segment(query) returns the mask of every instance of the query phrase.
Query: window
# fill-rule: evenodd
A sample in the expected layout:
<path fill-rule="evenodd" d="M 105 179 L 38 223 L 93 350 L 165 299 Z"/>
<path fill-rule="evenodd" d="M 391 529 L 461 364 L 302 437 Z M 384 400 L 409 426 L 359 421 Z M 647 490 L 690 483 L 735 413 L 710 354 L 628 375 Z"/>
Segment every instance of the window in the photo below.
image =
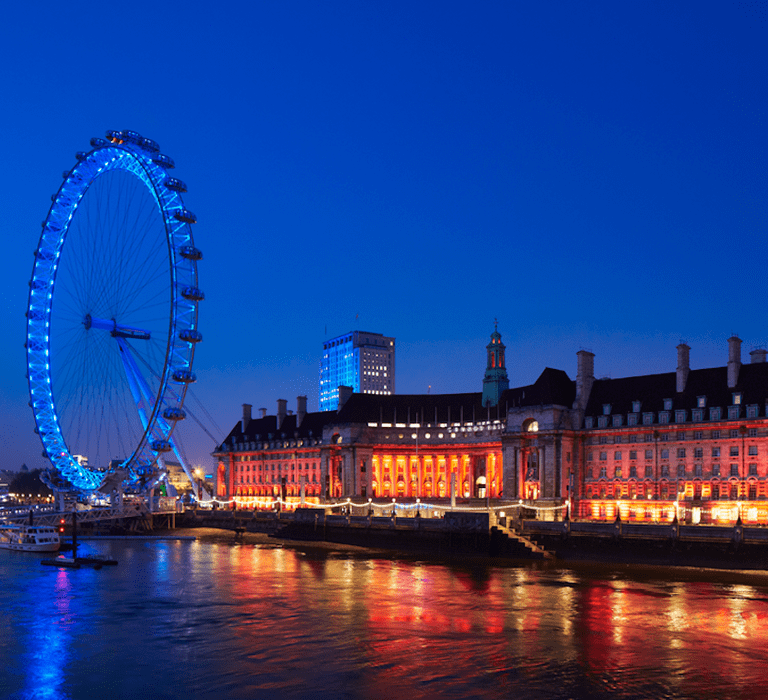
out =
<path fill-rule="evenodd" d="M 629 437 L 629 443 L 637 443 L 638 439 L 637 441 L 638 436 L 635 434 L 631 434 Z"/>
<path fill-rule="evenodd" d="M 592 453 L 591 451 L 587 453 L 587 461 L 593 461 L 593 451 Z"/>
<path fill-rule="evenodd" d="M 622 478 L 622 468 L 620 467 L 616 467 L 615 470 L 615 478 Z"/>
<path fill-rule="evenodd" d="M 641 409 L 641 402 L 639 401 L 633 401 L 632 404 L 632 412 L 635 413 L 640 413 Z"/>
<path fill-rule="evenodd" d="M 669 465 L 662 465 L 661 469 L 661 473 L 662 477 L 669 477 Z"/>
<path fill-rule="evenodd" d="M 653 469 L 651 465 L 646 465 L 645 470 L 645 477 L 648 478 L 652 478 L 653 476 Z"/>
<path fill-rule="evenodd" d="M 686 418 L 686 411 L 684 410 L 676 410 L 675 413 L 675 422 L 677 423 L 681 423 L 685 422 Z"/>
<path fill-rule="evenodd" d="M 669 459 L 669 449 L 662 449 L 661 452 L 661 459 L 665 459 L 663 460 Z"/>
<path fill-rule="evenodd" d="M 685 475 L 685 465 L 683 464 L 678 464 L 677 469 L 677 476 L 680 477 L 684 477 Z"/>
<path fill-rule="evenodd" d="M 712 467 L 712 475 L 715 476 L 720 476 L 720 465 L 718 464 L 713 464 Z"/>
<path fill-rule="evenodd" d="M 677 431 L 677 440 L 679 441 L 683 441 L 686 439 L 686 435 L 685 431 Z"/>
<path fill-rule="evenodd" d="M 607 452 L 600 452 L 599 457 L 600 460 L 602 461 L 606 461 L 607 459 Z"/>
<path fill-rule="evenodd" d="M 755 463 L 750 463 L 748 469 L 748 475 L 751 476 L 756 476 L 758 475 L 757 468 L 757 464 Z"/>
<path fill-rule="evenodd" d="M 739 418 L 740 412 L 740 406 L 729 406 L 728 409 L 728 420 L 735 420 Z"/>
<path fill-rule="evenodd" d="M 599 416 L 598 419 L 598 426 L 599 428 L 603 428 L 607 427 L 607 424 L 608 420 L 607 416 Z"/>
<path fill-rule="evenodd" d="M 699 459 L 703 458 L 703 448 L 696 447 L 698 448 L 694 448 L 694 458 Z"/>
<path fill-rule="evenodd" d="M 693 409 L 692 412 L 692 421 L 695 422 L 702 422 L 704 419 L 704 414 L 703 410 L 699 409 Z"/>
<path fill-rule="evenodd" d="M 630 460 L 636 460 L 637 458 L 637 451 L 635 450 L 630 450 L 629 457 Z"/>
<path fill-rule="evenodd" d="M 672 399 L 665 399 L 663 400 L 664 410 L 667 411 L 671 411 L 672 409 Z"/>
<path fill-rule="evenodd" d="M 715 421 L 719 421 L 721 418 L 721 411 L 720 407 L 714 407 L 710 408 L 710 420 Z"/>
<path fill-rule="evenodd" d="M 645 433 L 644 440 L 646 442 L 653 442 L 653 434 L 651 433 L 647 433 L 646 435 Z"/>
<path fill-rule="evenodd" d="M 739 447 L 737 446 L 731 446 L 729 449 L 729 456 L 734 457 L 738 456 L 739 454 Z"/>
<path fill-rule="evenodd" d="M 733 393 L 732 395 L 733 399 L 732 403 L 737 406 L 741 404 L 742 398 L 742 397 L 741 393 Z"/>
<path fill-rule="evenodd" d="M 747 406 L 746 412 L 747 418 L 757 418 L 758 416 L 758 406 L 756 405 L 749 405 L 751 406 Z"/>
<path fill-rule="evenodd" d="M 603 415 L 610 415 L 611 411 L 611 404 L 603 404 Z"/>
<path fill-rule="evenodd" d="M 694 465 L 694 475 L 697 477 L 701 477 L 703 474 L 702 466 L 701 464 L 698 464 Z"/>
<path fill-rule="evenodd" d="M 649 450 L 645 450 L 645 459 L 648 460 L 649 460 L 653 459 L 653 450 L 647 449 Z"/>
<path fill-rule="evenodd" d="M 621 427 L 622 425 L 622 416 L 617 414 L 612 417 L 612 423 L 614 427 Z"/>
<path fill-rule="evenodd" d="M 678 459 L 682 459 L 686 457 L 686 449 L 684 448 L 678 448 L 677 453 L 677 455 Z"/>
<path fill-rule="evenodd" d="M 711 438 L 714 439 L 720 439 L 720 431 L 718 430 L 714 430 L 712 431 L 711 432 Z"/>
<path fill-rule="evenodd" d="M 599 444 L 603 445 L 608 444 L 608 436 L 602 435 L 599 438 Z"/>
<path fill-rule="evenodd" d="M 748 431 L 748 437 L 757 437 L 757 428 L 749 428 Z"/>
<path fill-rule="evenodd" d="M 749 445 L 748 448 L 748 455 L 752 456 L 756 456 L 758 453 L 758 446 L 756 445 Z"/>
<path fill-rule="evenodd" d="M 738 469 L 738 464 L 734 463 L 730 463 L 730 476 L 734 477 L 738 477 L 739 476 Z"/>
<path fill-rule="evenodd" d="M 660 436 L 659 440 L 662 442 L 668 442 L 669 440 L 669 433 L 662 433 Z"/>
<path fill-rule="evenodd" d="M 627 420 L 628 425 L 631 426 L 635 426 L 637 425 L 638 417 L 636 414 L 629 414 Z"/>
<path fill-rule="evenodd" d="M 694 431 L 693 435 L 693 439 L 696 440 L 701 440 L 703 436 L 703 435 L 702 431 Z"/>
<path fill-rule="evenodd" d="M 711 494 L 712 492 L 712 499 L 715 500 L 719 499 L 720 495 L 720 488 L 719 484 L 713 484 Z"/>
<path fill-rule="evenodd" d="M 697 407 L 700 408 L 705 408 L 706 406 L 706 396 L 698 396 L 697 399 Z"/>
<path fill-rule="evenodd" d="M 592 429 L 593 427 L 593 417 L 591 416 L 587 416 L 589 417 L 585 417 L 585 428 L 588 429 Z"/>
<path fill-rule="evenodd" d="M 630 478 L 637 478 L 637 470 L 636 466 L 631 466 L 630 469 L 629 474 Z"/>
<path fill-rule="evenodd" d="M 659 412 L 659 423 L 662 424 L 668 424 L 669 422 L 670 416 L 670 412 L 666 411 L 661 411 L 663 412 Z"/>
<path fill-rule="evenodd" d="M 652 425 L 653 423 L 653 413 L 643 413 L 643 424 L 646 425 Z"/>
<path fill-rule="evenodd" d="M 620 460 L 622 459 L 622 455 L 621 451 L 616 451 L 614 454 L 614 460 Z"/>

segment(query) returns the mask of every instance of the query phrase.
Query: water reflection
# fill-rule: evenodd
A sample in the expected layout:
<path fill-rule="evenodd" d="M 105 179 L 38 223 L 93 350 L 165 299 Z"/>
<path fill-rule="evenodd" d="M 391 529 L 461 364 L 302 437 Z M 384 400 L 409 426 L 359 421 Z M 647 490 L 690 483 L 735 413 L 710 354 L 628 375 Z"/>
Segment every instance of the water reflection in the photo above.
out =
<path fill-rule="evenodd" d="M 16 698 L 146 697 L 247 698 L 270 697 L 358 698 L 505 697 L 555 698 L 578 697 L 762 697 L 763 670 L 768 660 L 768 579 L 718 581 L 730 575 L 660 571 L 648 574 L 616 570 L 443 564 L 277 547 L 183 542 L 100 542 L 99 550 L 120 560 L 120 566 L 109 570 L 46 570 L 33 559 L 0 551 L 0 573 L 6 583 L 0 594 L 9 633 L 0 639 L 0 660 L 6 673 L 0 683 L 0 696 Z"/>

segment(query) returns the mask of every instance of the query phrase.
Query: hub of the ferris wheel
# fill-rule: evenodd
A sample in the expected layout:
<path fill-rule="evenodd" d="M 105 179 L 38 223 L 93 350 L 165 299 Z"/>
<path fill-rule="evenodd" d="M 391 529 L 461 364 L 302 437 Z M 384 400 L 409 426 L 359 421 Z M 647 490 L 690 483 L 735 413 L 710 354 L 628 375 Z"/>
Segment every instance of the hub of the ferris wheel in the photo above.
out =
<path fill-rule="evenodd" d="M 126 326 L 118 325 L 115 319 L 100 319 L 87 314 L 84 319 L 83 323 L 87 331 L 92 328 L 110 331 L 111 337 L 139 340 L 147 340 L 151 339 L 151 335 L 149 331 Z"/>

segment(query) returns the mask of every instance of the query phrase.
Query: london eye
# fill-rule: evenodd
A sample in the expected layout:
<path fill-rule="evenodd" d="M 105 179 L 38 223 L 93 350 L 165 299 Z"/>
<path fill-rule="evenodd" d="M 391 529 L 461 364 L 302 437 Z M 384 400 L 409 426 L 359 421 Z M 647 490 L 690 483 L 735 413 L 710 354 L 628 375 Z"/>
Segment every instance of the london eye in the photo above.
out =
<path fill-rule="evenodd" d="M 62 490 L 91 491 L 101 487 L 107 476 L 127 489 L 140 491 L 151 486 L 163 469 L 164 460 L 175 456 L 186 468 L 172 436 L 176 424 L 185 418 L 184 401 L 189 385 L 196 380 L 192 368 L 196 344 L 203 338 L 198 329 L 198 305 L 205 297 L 199 287 L 197 265 L 203 256 L 194 243 L 192 229 L 197 219 L 181 200 L 187 185 L 171 173 L 175 164 L 154 142 L 133 131 L 108 131 L 105 138 L 91 139 L 91 150 L 77 153 L 75 165 L 65 173 L 44 221 L 30 281 L 26 344 L 30 403 L 53 485 Z"/>

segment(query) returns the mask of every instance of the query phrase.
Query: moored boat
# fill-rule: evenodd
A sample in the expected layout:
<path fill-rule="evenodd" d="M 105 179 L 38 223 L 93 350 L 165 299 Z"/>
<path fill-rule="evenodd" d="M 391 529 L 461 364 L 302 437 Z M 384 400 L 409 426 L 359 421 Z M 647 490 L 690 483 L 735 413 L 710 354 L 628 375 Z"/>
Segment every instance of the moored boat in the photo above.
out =
<path fill-rule="evenodd" d="M 59 535 L 55 528 L 50 526 L 21 525 L 13 524 L 2 524 L 0 528 L 0 549 L 7 549 L 17 551 L 42 552 L 54 552 L 60 549 L 60 540 Z"/>

